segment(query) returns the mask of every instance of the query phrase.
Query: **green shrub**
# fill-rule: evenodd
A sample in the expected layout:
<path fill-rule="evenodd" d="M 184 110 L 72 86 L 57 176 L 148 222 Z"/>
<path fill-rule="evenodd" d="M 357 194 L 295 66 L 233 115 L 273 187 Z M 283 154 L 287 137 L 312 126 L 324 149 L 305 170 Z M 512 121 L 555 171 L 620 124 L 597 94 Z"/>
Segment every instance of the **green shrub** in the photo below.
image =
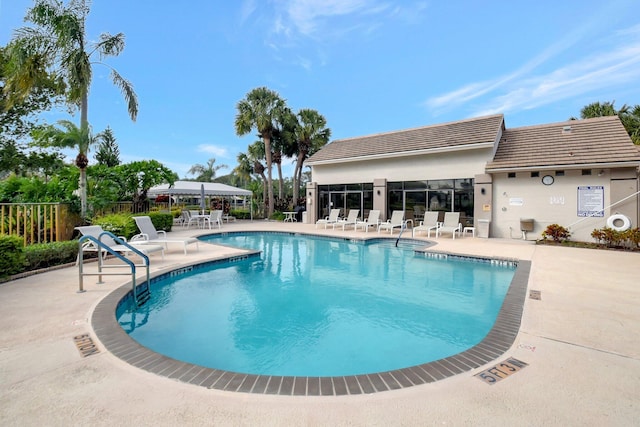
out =
<path fill-rule="evenodd" d="M 76 260 L 78 252 L 78 240 L 70 241 L 46 243 L 29 245 L 24 248 L 25 261 L 24 262 L 24 270 L 28 271 L 55 266 L 72 262 Z"/>
<path fill-rule="evenodd" d="M 270 219 L 279 221 L 283 221 L 285 218 L 286 217 L 285 214 L 279 211 L 275 211 L 270 217 Z"/>
<path fill-rule="evenodd" d="M 172 230 L 171 229 L 173 224 L 173 216 L 171 213 L 163 212 L 149 212 L 148 215 L 157 230 L 163 230 L 168 232 Z M 136 234 L 139 233 L 136 225 Z M 138 216 L 144 216 L 143 214 Z M 134 225 L 135 227 L 135 220 Z"/>
<path fill-rule="evenodd" d="M 16 236 L 10 236 L 2 235 L 0 238 L 0 277 L 6 277 L 23 271 L 24 261 L 23 238 Z"/>
<path fill-rule="evenodd" d="M 108 231 L 117 236 L 124 236 L 127 240 L 139 232 L 131 214 L 125 213 L 121 213 L 117 214 L 111 214 L 93 219 L 93 225 L 97 225 L 101 226 L 103 230 Z"/>
<path fill-rule="evenodd" d="M 138 228 L 132 215 L 127 213 L 122 213 L 118 214 L 112 214 L 97 218 L 93 220 L 93 224 L 101 226 L 105 231 L 109 231 L 117 236 L 123 236 L 128 240 L 135 235 L 140 233 Z M 157 230 L 171 231 L 173 223 L 173 214 L 164 212 L 151 212 L 135 216 L 149 216 L 152 222 Z"/>
<path fill-rule="evenodd" d="M 542 233 L 543 240 L 546 240 L 550 238 L 555 242 L 562 242 L 569 239 L 571 233 L 564 227 L 557 224 L 550 224 Z"/>
<path fill-rule="evenodd" d="M 230 215 L 238 219 L 251 219 L 251 214 L 249 211 L 245 210 L 235 209 L 237 210 L 230 210 Z"/>

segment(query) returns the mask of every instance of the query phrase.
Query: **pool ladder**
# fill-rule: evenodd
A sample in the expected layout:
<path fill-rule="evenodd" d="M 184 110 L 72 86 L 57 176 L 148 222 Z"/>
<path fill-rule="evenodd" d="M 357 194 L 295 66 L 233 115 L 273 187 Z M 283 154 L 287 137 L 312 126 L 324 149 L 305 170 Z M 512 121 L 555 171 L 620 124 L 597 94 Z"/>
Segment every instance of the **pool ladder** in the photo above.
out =
<path fill-rule="evenodd" d="M 78 264 L 79 270 L 79 293 L 85 292 L 83 285 L 83 280 L 84 276 L 98 276 L 98 284 L 103 284 L 102 275 L 131 275 L 132 281 L 132 296 L 137 306 L 142 306 L 150 297 L 150 279 L 149 258 L 138 249 L 109 232 L 104 230 L 97 239 L 91 235 L 82 236 L 79 240 Z M 91 241 L 98 250 L 98 273 L 88 273 L 84 272 L 83 263 L 84 259 L 83 255 L 84 245 L 87 241 Z M 130 251 L 135 253 L 142 258 L 144 264 L 136 264 L 113 249 L 100 240 L 105 235 L 113 238 L 116 243 L 125 247 Z M 107 252 L 126 264 L 127 265 L 104 265 L 104 260 L 105 252 Z M 136 284 L 136 267 L 144 267 L 146 270 L 146 281 L 139 285 Z M 130 267 L 130 272 L 121 272 L 105 273 L 102 269 L 109 268 L 120 268 L 128 266 Z"/>

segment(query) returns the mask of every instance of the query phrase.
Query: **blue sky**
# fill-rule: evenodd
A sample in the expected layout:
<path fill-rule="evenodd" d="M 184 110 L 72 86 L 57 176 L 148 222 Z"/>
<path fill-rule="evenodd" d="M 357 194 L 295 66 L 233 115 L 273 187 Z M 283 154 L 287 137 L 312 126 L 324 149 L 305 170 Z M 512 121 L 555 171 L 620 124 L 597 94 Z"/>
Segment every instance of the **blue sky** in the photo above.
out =
<path fill-rule="evenodd" d="M 95 134 L 111 126 L 120 148 L 122 162 L 155 158 L 184 177 L 191 166 L 216 157 L 216 163 L 230 165 L 217 174 L 228 174 L 236 164 L 236 156 L 257 139 L 254 134 L 240 138 L 234 134 L 236 104 L 252 89 L 263 85 L 278 92 L 293 110 L 314 108 L 327 118 L 333 140 L 422 126 L 503 112 L 508 128 L 562 121 L 579 114 L 581 107 L 596 101 L 615 101 L 616 106 L 640 104 L 640 18 L 637 0 L 579 1 L 506 1 L 262 0 L 227 1 L 193 0 L 178 2 L 150 0 L 93 0 L 87 27 L 88 38 L 95 40 L 101 32 L 126 34 L 126 48 L 120 56 L 105 61 L 133 83 L 140 102 L 137 122 L 130 122 L 120 91 L 109 82 L 109 68 L 97 64 L 90 96 L 89 119 Z M 23 18 L 32 0 L 0 0 L 0 44 L 6 45 L 15 29 L 24 25 Z M 47 122 L 72 118 L 63 110 L 43 116 Z M 291 174 L 292 166 L 288 163 L 284 173 Z"/>

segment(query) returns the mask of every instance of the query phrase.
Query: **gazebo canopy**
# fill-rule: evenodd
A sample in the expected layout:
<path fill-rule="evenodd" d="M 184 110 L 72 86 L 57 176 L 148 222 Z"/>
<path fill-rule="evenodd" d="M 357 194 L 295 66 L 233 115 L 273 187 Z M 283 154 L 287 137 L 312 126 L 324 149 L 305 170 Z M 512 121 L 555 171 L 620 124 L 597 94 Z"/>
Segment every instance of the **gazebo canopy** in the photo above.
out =
<path fill-rule="evenodd" d="M 235 187 L 220 183 L 189 181 L 176 181 L 173 186 L 169 186 L 169 184 L 162 184 L 151 188 L 148 192 L 148 196 L 169 195 L 182 195 L 201 196 L 203 186 L 204 188 L 204 196 L 253 196 L 251 191 Z"/>

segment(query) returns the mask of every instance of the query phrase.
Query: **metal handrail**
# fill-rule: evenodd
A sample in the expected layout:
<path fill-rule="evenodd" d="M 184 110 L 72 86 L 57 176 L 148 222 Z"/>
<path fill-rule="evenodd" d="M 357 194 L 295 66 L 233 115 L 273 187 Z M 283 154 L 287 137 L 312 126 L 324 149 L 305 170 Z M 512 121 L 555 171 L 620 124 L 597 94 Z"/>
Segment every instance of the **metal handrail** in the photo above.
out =
<path fill-rule="evenodd" d="M 407 228 L 407 224 L 411 221 L 412 225 L 412 229 L 414 225 L 413 220 L 409 219 L 407 220 L 403 220 L 399 234 L 395 244 L 395 247 L 397 247 L 401 237 L 403 233 Z"/>
<path fill-rule="evenodd" d="M 99 276 L 98 283 L 103 283 L 102 278 L 103 275 L 126 275 L 131 274 L 132 280 L 132 293 L 136 304 L 139 304 L 137 292 L 136 279 L 136 267 L 146 267 L 146 275 L 147 289 L 150 289 L 150 272 L 149 257 L 138 249 L 128 243 L 122 239 L 107 231 L 103 231 L 97 239 L 93 236 L 88 235 L 82 236 L 79 240 L 78 265 L 79 265 L 79 293 L 85 292 L 83 285 L 83 276 Z M 84 243 L 91 240 L 97 248 L 98 258 L 98 273 L 83 273 L 83 255 Z M 143 264 L 137 265 L 132 261 L 111 248 L 100 240 L 105 236 L 109 236 L 118 244 L 123 246 L 135 253 L 143 259 Z M 122 265 L 104 266 L 103 252 L 107 252 L 127 264 L 131 269 L 131 273 L 104 273 L 102 268 L 117 267 L 123 267 Z"/>

